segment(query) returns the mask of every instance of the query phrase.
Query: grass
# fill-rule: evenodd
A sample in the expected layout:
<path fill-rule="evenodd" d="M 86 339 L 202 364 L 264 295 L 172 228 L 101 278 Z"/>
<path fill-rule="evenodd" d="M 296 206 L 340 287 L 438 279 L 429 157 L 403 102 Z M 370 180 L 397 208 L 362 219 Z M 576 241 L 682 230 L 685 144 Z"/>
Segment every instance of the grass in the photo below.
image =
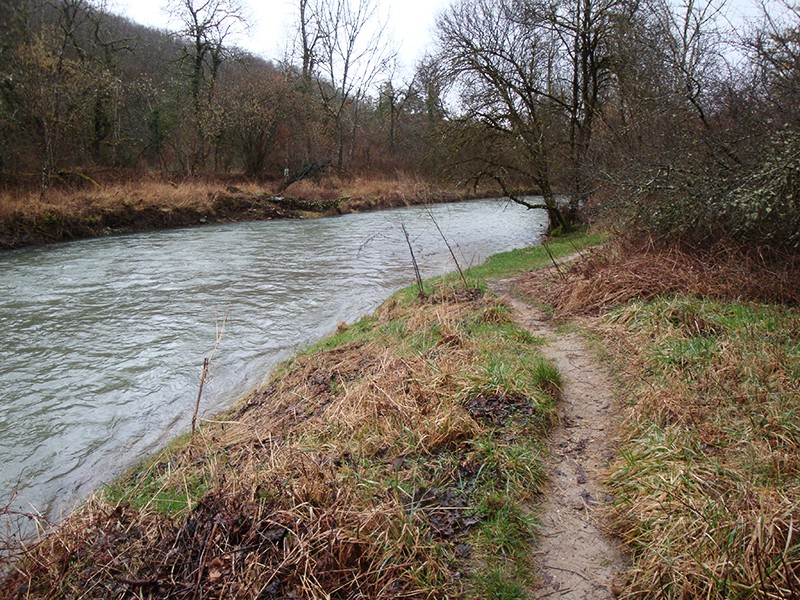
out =
<path fill-rule="evenodd" d="M 622 412 L 618 454 L 606 482 L 614 499 L 609 515 L 611 526 L 632 553 L 627 580 L 618 591 L 623 598 L 800 598 L 800 363 L 800 278 L 796 256 L 756 255 L 731 244 L 695 253 L 679 247 L 657 248 L 651 244 L 614 241 L 560 275 L 552 268 L 522 275 L 515 281 L 517 289 L 551 305 L 552 314 L 590 336 L 610 361 L 618 383 Z"/>
<path fill-rule="evenodd" d="M 481 265 L 472 268 L 467 271 L 467 275 L 472 278 L 479 279 L 498 277 L 507 277 L 538 269 L 552 265 L 550 256 L 543 246 L 532 246 L 494 255 Z M 547 246 L 551 253 L 556 259 L 575 254 L 585 249 L 602 243 L 607 237 L 601 233 L 592 233 L 579 232 L 571 234 L 564 235 L 547 242 Z"/>
<path fill-rule="evenodd" d="M 713 598 L 800 597 L 800 389 L 800 312 L 790 307 L 675 295 L 629 303 L 604 317 L 602 329 L 618 360 L 627 402 L 624 441 L 609 480 L 615 498 L 613 514 L 616 530 L 635 553 L 626 597 Z"/>
<path fill-rule="evenodd" d="M 421 299 L 412 288 L 397 293 L 369 317 L 345 328 L 282 365 L 268 384 L 211 421 L 204 422 L 195 436 L 182 438 L 91 500 L 50 535 L 27 548 L 0 587 L 0 597 L 23 591 L 22 597 L 48 598 L 199 597 L 282 598 L 521 598 L 534 579 L 528 553 L 534 530 L 532 505 L 543 483 L 544 434 L 554 418 L 560 374 L 537 353 L 540 341 L 511 322 L 508 307 L 491 295 L 444 278 L 428 284 L 428 294 Z"/>
<path fill-rule="evenodd" d="M 0 249 L 104 235 L 117 231 L 140 231 L 163 228 L 192 226 L 210 222 L 313 217 L 435 202 L 451 201 L 474 197 L 474 193 L 442 184 L 436 184 L 401 174 L 391 179 L 379 177 L 354 178 L 324 177 L 319 181 L 301 180 L 283 190 L 280 181 L 259 183 L 233 178 L 196 177 L 173 181 L 162 175 L 143 172 L 108 172 L 94 173 L 95 179 L 87 179 L 71 173 L 70 182 L 61 182 L 47 190 L 43 197 L 36 189 L 21 187 L 0 190 Z"/>

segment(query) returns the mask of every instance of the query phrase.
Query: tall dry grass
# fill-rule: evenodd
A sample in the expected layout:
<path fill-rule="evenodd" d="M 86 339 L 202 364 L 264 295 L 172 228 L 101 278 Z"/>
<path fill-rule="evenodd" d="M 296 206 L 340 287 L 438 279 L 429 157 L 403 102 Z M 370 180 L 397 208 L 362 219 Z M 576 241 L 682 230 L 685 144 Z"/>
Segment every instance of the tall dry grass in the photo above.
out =
<path fill-rule="evenodd" d="M 94 184 L 82 179 L 80 185 L 53 187 L 41 196 L 38 191 L 23 187 L 0 190 L 0 247 L 13 247 L 104 235 L 116 231 L 139 231 L 171 227 L 180 227 L 218 221 L 294 218 L 389 208 L 431 202 L 453 201 L 469 197 L 467 190 L 432 184 L 415 177 L 399 174 L 392 178 L 347 178 L 327 176 L 318 181 L 300 180 L 282 191 L 280 182 L 257 183 L 209 178 L 193 178 L 170 181 L 157 174 L 144 175 L 139 178 L 113 179 L 108 183 Z"/>
<path fill-rule="evenodd" d="M 626 397 L 624 442 L 608 482 L 615 495 L 613 514 L 616 530 L 635 551 L 627 597 L 692 598 L 800 598 L 800 325 L 800 313 L 790 308 L 677 296 L 661 298 L 645 304 L 636 302 L 611 313 L 599 327 L 619 364 Z"/>
<path fill-rule="evenodd" d="M 622 598 L 800 598 L 800 311 L 800 266 L 793 257 L 763 257 L 729 244 L 699 254 L 680 249 L 616 243 L 595 252 L 573 266 L 562 279 L 555 271 L 524 275 L 520 287 L 552 304 L 556 317 L 581 319 L 603 345 L 619 381 L 622 410 L 620 448 L 607 482 L 614 499 L 610 517 L 614 529 L 632 551 L 632 563 Z"/>
<path fill-rule="evenodd" d="M 764 256 L 753 249 L 731 243 L 719 244 L 710 250 L 692 251 L 679 246 L 661 247 L 645 242 L 617 239 L 601 249 L 590 252 L 574 265 L 566 279 L 549 270 L 535 271 L 520 280 L 519 284 L 523 290 L 542 299 L 553 306 L 556 316 L 565 318 L 583 314 L 599 314 L 634 299 L 647 301 L 662 295 L 680 293 L 731 300 L 737 299 L 800 305 L 800 257 L 794 255 Z"/>

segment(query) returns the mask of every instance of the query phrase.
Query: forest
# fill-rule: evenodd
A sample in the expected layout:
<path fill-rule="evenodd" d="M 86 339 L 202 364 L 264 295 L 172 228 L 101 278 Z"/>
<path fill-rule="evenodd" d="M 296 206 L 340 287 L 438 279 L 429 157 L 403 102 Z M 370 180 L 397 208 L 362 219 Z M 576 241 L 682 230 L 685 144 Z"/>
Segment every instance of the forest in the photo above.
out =
<path fill-rule="evenodd" d="M 724 0 L 456 0 L 438 16 L 429 53 L 408 74 L 397 67 L 396 51 L 385 38 L 374 0 L 297 0 L 295 28 L 288 55 L 276 61 L 248 54 L 230 41 L 245 24 L 236 0 L 173 0 L 170 10 L 180 26 L 169 32 L 146 28 L 114 15 L 90 0 L 8 0 L 0 18 L 0 177 L 7 221 L 37 201 L 58 205 L 66 189 L 97 187 L 158 177 L 168 181 L 250 181 L 281 191 L 304 176 L 379 179 L 411 178 L 431 185 L 498 190 L 524 203 L 518 191 L 537 194 L 554 227 L 566 230 L 586 221 L 607 219 L 624 231 L 703 246 L 728 238 L 752 246 L 797 252 L 800 242 L 800 8 L 788 0 L 762 4 L 759 18 L 735 25 Z"/>

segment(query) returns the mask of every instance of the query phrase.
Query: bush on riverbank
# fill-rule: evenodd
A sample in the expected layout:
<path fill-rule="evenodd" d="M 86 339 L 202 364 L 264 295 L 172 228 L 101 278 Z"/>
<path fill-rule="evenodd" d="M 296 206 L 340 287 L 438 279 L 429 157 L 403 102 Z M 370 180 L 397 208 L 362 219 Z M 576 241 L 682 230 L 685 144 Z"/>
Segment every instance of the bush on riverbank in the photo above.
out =
<path fill-rule="evenodd" d="M 541 298 L 553 306 L 556 316 L 566 318 L 581 314 L 599 314 L 633 299 L 648 301 L 662 295 L 680 293 L 731 300 L 743 299 L 771 303 L 800 304 L 800 257 L 789 254 L 769 257 L 754 255 L 746 245 L 718 244 L 707 250 L 688 250 L 677 244 L 669 247 L 618 238 L 602 252 L 594 253 L 571 268 L 568 278 L 545 272 L 533 272 L 519 282 L 521 287 L 530 294 Z"/>
<path fill-rule="evenodd" d="M 696 158 L 690 153 L 686 158 L 688 163 L 641 174 L 642 178 L 605 193 L 606 199 L 596 198 L 597 211 L 614 227 L 643 239 L 655 240 L 661 246 L 670 248 L 677 239 L 686 245 L 707 250 L 721 243 L 734 243 L 757 256 L 774 253 L 779 256 L 800 254 L 800 131 L 787 130 L 772 134 L 754 163 L 721 169 L 716 165 L 695 164 Z"/>

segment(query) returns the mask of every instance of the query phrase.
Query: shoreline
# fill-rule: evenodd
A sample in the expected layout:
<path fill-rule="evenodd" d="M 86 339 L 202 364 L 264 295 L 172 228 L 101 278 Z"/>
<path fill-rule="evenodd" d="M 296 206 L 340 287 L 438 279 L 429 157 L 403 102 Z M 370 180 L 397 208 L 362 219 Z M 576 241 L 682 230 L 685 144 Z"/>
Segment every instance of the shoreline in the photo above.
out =
<path fill-rule="evenodd" d="M 182 435 L 95 495 L 46 536 L 18 550 L 13 570 L 0 580 L 0 593 L 24 590 L 23 597 L 164 597 L 178 594 L 262 598 L 309 598 L 342 590 L 372 597 L 534 597 L 543 590 L 559 592 L 564 572 L 606 597 L 688 597 L 725 595 L 732 585 L 782 597 L 791 596 L 800 553 L 785 543 L 797 530 L 797 370 L 800 359 L 796 283 L 787 269 L 784 284 L 739 257 L 715 263 L 707 258 L 610 243 L 601 235 L 554 238 L 547 245 L 496 254 L 460 281 L 454 273 L 398 291 L 371 314 L 293 356 L 274 370 L 269 382 L 202 424 L 196 436 Z M 586 562 L 575 566 L 574 534 L 559 542 L 535 525 L 551 501 L 557 514 L 598 508 L 599 536 L 610 532 L 627 554 L 600 582 L 593 575 L 607 560 L 590 556 L 595 541 L 584 541 Z M 547 460 L 546 441 L 558 427 L 571 430 L 553 453 L 568 457 L 569 470 Z M 591 396 L 611 420 L 603 422 L 568 410 Z M 552 491 L 556 478 L 570 476 L 582 492 L 563 498 Z M 505 278 L 511 297 L 498 297 L 488 291 L 497 278 Z M 547 543 L 554 544 L 565 562 L 540 558 Z M 580 353 L 605 367 L 577 363 L 575 342 L 584 346 Z M 765 564 L 775 566 L 768 579 L 761 576 Z M 768 494 L 769 502 L 753 503 L 756 494 Z M 697 568 L 710 563 L 718 566 L 710 573 Z M 606 468 L 590 462 L 599 456 Z"/>
<path fill-rule="evenodd" d="M 495 543 L 485 539 L 479 523 L 492 521 L 481 510 L 505 519 L 505 511 L 495 504 L 509 485 L 515 488 L 509 523 L 522 545 L 529 535 L 530 501 L 538 485 L 539 443 L 527 438 L 550 420 L 558 375 L 538 355 L 537 342 L 510 321 L 505 305 L 483 288 L 482 279 L 491 272 L 476 266 L 467 288 L 462 288 L 453 274 L 426 281 L 423 296 L 412 286 L 396 293 L 369 316 L 344 327 L 276 367 L 268 384 L 238 399 L 231 408 L 202 421 L 196 437 L 184 433 L 96 494 L 22 554 L 58 555 L 63 541 L 101 570 L 97 577 L 111 576 L 101 586 L 110 597 L 129 592 L 133 581 L 150 581 L 148 589 L 157 596 L 173 584 L 158 574 L 160 560 L 173 560 L 154 549 L 144 550 L 149 535 L 176 533 L 183 541 L 197 523 L 205 536 L 224 515 L 244 515 L 253 545 L 246 552 L 280 565 L 297 553 L 293 544 L 346 531 L 358 541 L 345 541 L 342 552 L 349 552 L 353 543 L 390 567 L 375 590 L 391 585 L 419 590 L 414 573 L 427 571 L 436 590 L 451 590 L 461 585 L 447 575 L 454 560 L 461 560 L 466 570 L 470 555 L 493 561 L 505 580 L 512 581 L 525 561 L 491 557 Z M 395 532 L 411 526 L 419 540 L 433 540 L 441 559 L 430 565 L 426 546 L 407 545 L 403 535 L 392 541 L 399 553 L 366 535 L 376 517 Z M 446 462 L 469 460 L 469 475 L 482 489 L 462 490 L 446 464 L 429 475 L 421 474 L 433 455 Z M 484 453 L 519 453 L 524 462 L 503 467 L 498 481 L 484 481 L 480 467 Z M 24 574 L 22 565 L 0 585 L 0 592 L 21 584 L 35 596 L 51 587 L 44 572 Z M 509 389 L 493 397 L 492 365 L 500 354 L 521 375 L 502 384 Z M 228 580 L 238 573 L 221 566 L 221 579 L 205 565 L 201 569 L 204 589 L 243 583 Z M 303 583 L 291 578 L 303 570 L 288 562 L 280 570 L 278 596 Z M 540 247 L 507 252 L 518 265 L 550 260 Z M 59 589 L 85 585 L 77 562 L 59 576 Z M 370 570 L 357 563 L 349 572 L 361 586 L 371 586 Z M 385 498 L 376 496 L 364 483 L 379 477 L 393 492 Z M 100 565 L 109 549 L 128 554 L 127 565 Z M 287 521 L 289 513 L 310 504 L 318 507 L 294 526 Z M 327 471 L 339 491 L 332 495 L 318 486 L 317 476 Z M 343 522 L 326 531 L 326 511 Z M 268 573 L 253 574 L 266 589 L 273 583 Z M 574 252 L 572 244 L 564 243 L 556 255 Z M 529 359 L 540 366 L 534 373 L 524 370 Z M 401 390 L 402 397 L 388 398 L 383 390 Z M 117 526 L 131 527 L 124 536 L 116 536 Z M 502 440 L 493 436 L 496 425 L 505 432 Z M 484 383 L 474 380 L 476 372 L 490 378 Z M 302 475 L 291 465 L 299 458 Z M 326 575 L 338 577 L 338 566 Z M 439 369 L 451 374 L 443 381 Z M 211 531 L 216 553 L 217 534 Z M 447 397 L 449 407 L 438 406 Z"/>
<path fill-rule="evenodd" d="M 415 205 L 450 203 L 492 197 L 501 193 L 496 190 L 473 192 L 428 186 L 394 190 L 384 193 L 348 193 L 348 187 L 337 188 L 334 195 L 329 189 L 307 189 L 281 196 L 262 189 L 244 189 L 234 186 L 209 190 L 207 186 L 180 186 L 142 182 L 141 187 L 110 186 L 99 191 L 58 195 L 44 202 L 32 201 L 26 205 L 20 200 L 15 200 L 16 206 L 0 206 L 0 251 L 54 244 L 97 237 L 225 223 L 272 220 L 306 219 L 391 209 Z M 393 187 L 402 187 L 404 183 L 400 182 Z"/>

